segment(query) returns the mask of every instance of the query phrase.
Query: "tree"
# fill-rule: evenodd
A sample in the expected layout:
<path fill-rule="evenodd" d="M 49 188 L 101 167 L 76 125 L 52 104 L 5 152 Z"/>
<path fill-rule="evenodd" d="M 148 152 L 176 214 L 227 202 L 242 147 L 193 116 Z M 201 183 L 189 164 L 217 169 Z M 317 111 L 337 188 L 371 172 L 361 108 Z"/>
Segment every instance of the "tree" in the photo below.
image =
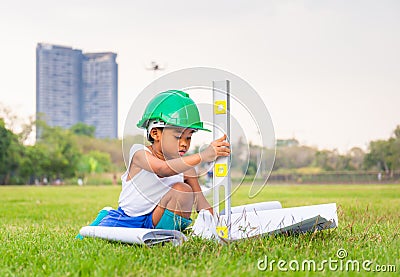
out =
<path fill-rule="evenodd" d="M 354 147 L 350 149 L 350 150 L 347 154 L 350 160 L 349 161 L 348 169 L 351 170 L 361 170 L 363 166 L 363 163 L 365 154 L 363 150 L 361 148 L 357 147 Z"/>
<path fill-rule="evenodd" d="M 40 126 L 37 127 L 41 129 L 41 136 L 38 140 L 35 146 L 42 147 L 46 155 L 48 162 L 44 164 L 44 170 L 46 175 L 52 178 L 64 178 L 73 177 L 77 171 L 77 167 L 81 154 L 77 145 L 76 140 L 74 140 L 73 136 L 69 130 L 65 130 L 60 127 L 51 127 L 42 122 L 39 122 Z"/>
<path fill-rule="evenodd" d="M 97 172 L 99 173 L 103 172 L 107 172 L 111 170 L 112 166 L 110 155 L 107 153 L 102 152 L 98 151 L 92 151 L 88 154 L 92 161 L 93 164 L 93 161 L 96 165 L 94 169 L 93 167 L 93 172 Z"/>
<path fill-rule="evenodd" d="M 13 112 L 10 107 L 4 106 L 4 105 L 0 103 L 0 117 L 3 122 L 3 125 L 14 134 L 16 127 L 18 124 L 20 120 L 16 114 L 14 113 Z"/>
<path fill-rule="evenodd" d="M 289 146 L 280 146 L 276 148 L 276 153 L 274 166 L 274 170 L 281 169 L 295 169 L 313 166 L 315 163 L 315 159 L 317 151 L 316 149 L 308 146 L 302 146 L 294 144 Z M 281 140 L 281 144 L 283 144 L 283 140 Z"/>
<path fill-rule="evenodd" d="M 111 161 L 119 170 L 125 170 L 125 166 L 124 159 L 122 152 L 122 140 L 116 139 L 101 139 L 84 136 L 74 136 L 74 139 L 79 148 L 80 152 L 83 154 L 88 154 L 92 151 L 99 151 L 104 153 L 108 153 L 110 155 Z M 132 144 L 128 143 L 124 140 L 124 144 L 126 151 L 125 155 L 129 158 L 129 150 Z M 143 143 L 143 137 L 142 135 L 140 143 Z"/>
<path fill-rule="evenodd" d="M 249 164 L 243 164 L 242 167 L 243 173 L 247 176 L 254 176 L 256 174 L 257 170 L 257 164 L 254 160 L 250 159 L 248 163 Z"/>
<path fill-rule="evenodd" d="M 78 172 L 80 175 L 84 175 L 87 173 L 96 173 L 109 172 L 112 168 L 113 166 L 111 162 L 110 155 L 107 153 L 102 152 L 98 151 L 92 151 L 87 154 L 84 154 L 81 158 L 78 164 Z"/>
<path fill-rule="evenodd" d="M 21 126 L 21 131 L 17 134 L 20 142 L 22 144 L 26 144 L 34 140 L 33 136 L 35 128 L 36 122 L 33 116 L 28 117 L 28 121 L 23 123 Z"/>
<path fill-rule="evenodd" d="M 388 164 L 391 176 L 392 178 L 394 173 L 394 172 L 400 168 L 400 138 L 390 138 L 388 141 L 388 151 L 386 159 Z"/>
<path fill-rule="evenodd" d="M 95 126 L 87 125 L 81 122 L 78 123 L 74 125 L 70 128 L 71 132 L 77 135 L 82 136 L 94 137 L 95 133 Z"/>
<path fill-rule="evenodd" d="M 396 129 L 394 130 L 394 134 L 396 139 L 400 139 L 400 125 L 397 125 Z"/>
<path fill-rule="evenodd" d="M 321 150 L 322 151 L 317 151 L 315 157 L 314 165 L 323 169 L 327 171 L 333 171 L 338 169 L 337 167 L 339 159 L 337 151 Z"/>
<path fill-rule="evenodd" d="M 374 167 L 379 170 L 382 170 L 388 173 L 389 171 L 389 166 L 388 166 L 386 157 L 389 150 L 389 146 L 387 141 L 382 140 L 378 140 L 376 141 L 371 141 L 369 147 L 369 153 L 366 154 L 364 160 L 364 165 L 367 169 L 374 168 Z"/>
<path fill-rule="evenodd" d="M 35 121 L 33 116 L 31 116 L 27 119 L 23 119 L 18 116 L 8 107 L 4 106 L 0 102 L 0 117 L 4 122 L 5 127 L 13 133 L 16 134 L 21 144 L 27 143 L 33 141 L 33 136 L 32 138 L 33 131 L 35 127 Z"/>
<path fill-rule="evenodd" d="M 51 162 L 48 156 L 47 151 L 47 147 L 42 144 L 38 144 L 31 146 L 26 146 L 24 151 L 24 155 L 21 161 L 20 169 L 19 174 L 20 172 L 21 177 L 25 179 L 28 184 L 34 179 L 41 179 L 48 175 L 47 169 L 51 167 Z"/>
<path fill-rule="evenodd" d="M 19 143 L 18 138 L 12 131 L 8 130 L 5 126 L 4 120 L 0 117 L 0 184 L 8 184 L 11 175 L 15 174 L 19 166 L 20 159 L 21 159 L 22 154 L 23 146 Z"/>
<path fill-rule="evenodd" d="M 364 165 L 367 169 L 371 168 L 375 168 L 379 170 L 383 170 L 388 173 L 392 176 L 396 170 L 400 169 L 400 126 L 397 126 L 394 132 L 394 136 L 387 140 L 383 140 L 371 141 L 369 147 L 369 153 L 366 154 L 364 160 Z"/>

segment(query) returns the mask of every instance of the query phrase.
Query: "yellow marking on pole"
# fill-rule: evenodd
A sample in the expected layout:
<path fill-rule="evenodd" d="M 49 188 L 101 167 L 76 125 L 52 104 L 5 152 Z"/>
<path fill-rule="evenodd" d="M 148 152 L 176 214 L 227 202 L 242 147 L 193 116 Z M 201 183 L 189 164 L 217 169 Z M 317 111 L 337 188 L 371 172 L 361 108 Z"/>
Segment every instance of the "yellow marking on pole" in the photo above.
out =
<path fill-rule="evenodd" d="M 215 164 L 215 169 L 214 171 L 216 176 L 219 177 L 223 177 L 227 176 L 227 164 Z"/>
<path fill-rule="evenodd" d="M 228 236 L 228 227 L 226 226 L 217 226 L 216 229 L 218 236 L 222 238 L 226 238 L 227 240 Z"/>
<path fill-rule="evenodd" d="M 227 106 L 227 105 L 226 101 L 222 100 L 218 100 L 220 101 L 215 101 L 214 106 L 214 113 L 217 114 L 226 114 Z"/>

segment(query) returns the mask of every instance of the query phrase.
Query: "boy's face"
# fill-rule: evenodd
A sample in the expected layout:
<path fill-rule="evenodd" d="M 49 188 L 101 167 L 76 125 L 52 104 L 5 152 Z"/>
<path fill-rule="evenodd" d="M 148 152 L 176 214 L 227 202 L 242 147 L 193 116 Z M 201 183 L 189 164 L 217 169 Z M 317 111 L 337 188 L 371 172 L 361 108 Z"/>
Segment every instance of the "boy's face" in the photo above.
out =
<path fill-rule="evenodd" d="M 162 132 L 159 132 L 159 140 L 154 142 L 159 142 L 160 149 L 166 159 L 172 159 L 182 157 L 189 149 L 191 141 L 191 138 L 195 130 L 176 127 L 165 127 Z"/>

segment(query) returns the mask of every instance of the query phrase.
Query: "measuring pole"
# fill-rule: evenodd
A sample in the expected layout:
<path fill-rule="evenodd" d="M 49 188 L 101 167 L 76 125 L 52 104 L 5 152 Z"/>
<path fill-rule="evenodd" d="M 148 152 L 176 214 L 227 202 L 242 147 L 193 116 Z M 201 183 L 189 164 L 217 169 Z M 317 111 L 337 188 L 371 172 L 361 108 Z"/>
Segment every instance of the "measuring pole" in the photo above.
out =
<path fill-rule="evenodd" d="M 231 217 L 231 187 L 230 164 L 230 156 L 226 157 L 220 157 L 215 161 L 213 179 L 213 200 L 214 214 L 217 224 L 217 232 L 220 237 L 230 239 Z M 222 81 L 213 81 L 213 103 L 214 107 L 213 112 L 213 134 L 214 140 L 221 137 L 225 134 L 227 135 L 227 140 L 230 140 L 230 80 L 224 80 Z M 219 216 L 220 211 L 219 208 L 219 194 L 221 185 L 224 187 L 224 196 L 225 208 L 226 222 L 222 222 Z"/>

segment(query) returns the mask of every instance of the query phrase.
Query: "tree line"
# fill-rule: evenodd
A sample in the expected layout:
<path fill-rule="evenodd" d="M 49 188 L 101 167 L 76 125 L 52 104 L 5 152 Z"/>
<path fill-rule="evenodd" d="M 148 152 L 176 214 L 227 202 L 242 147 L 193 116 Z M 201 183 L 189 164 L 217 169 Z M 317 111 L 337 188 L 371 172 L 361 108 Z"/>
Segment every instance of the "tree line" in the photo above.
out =
<path fill-rule="evenodd" d="M 121 141 L 117 139 L 98 139 L 94 138 L 94 127 L 79 123 L 73 126 L 69 129 L 64 129 L 60 127 L 50 127 L 44 122 L 37 122 L 40 136 L 33 145 L 26 145 L 25 141 L 27 137 L 27 129 L 32 130 L 33 126 L 30 128 L 22 128 L 22 131 L 15 133 L 6 127 L 5 120 L 0 118 L 0 184 L 18 184 L 62 182 L 62 180 L 70 178 L 84 178 L 87 174 L 106 172 L 121 171 L 124 166 L 121 151 Z M 32 126 L 36 122 L 31 122 Z"/>
<path fill-rule="evenodd" d="M 320 150 L 314 147 L 301 145 L 295 140 L 291 140 L 290 145 L 278 145 L 272 170 L 273 173 L 289 173 L 312 174 L 324 172 L 359 172 L 368 171 L 381 172 L 392 177 L 394 173 L 400 170 L 400 125 L 395 128 L 392 136 L 385 140 L 370 141 L 367 152 L 358 147 L 351 148 L 348 152 L 343 154 L 336 150 Z M 253 175 L 257 172 L 257 168 L 260 163 L 259 157 L 261 149 L 258 145 L 245 146 L 240 142 L 234 147 L 233 156 L 233 167 L 241 170 L 248 175 Z M 249 162 L 240 161 L 240 156 L 248 146 L 250 154 Z M 273 155 L 273 149 L 269 149 L 263 148 L 264 156 Z"/>

